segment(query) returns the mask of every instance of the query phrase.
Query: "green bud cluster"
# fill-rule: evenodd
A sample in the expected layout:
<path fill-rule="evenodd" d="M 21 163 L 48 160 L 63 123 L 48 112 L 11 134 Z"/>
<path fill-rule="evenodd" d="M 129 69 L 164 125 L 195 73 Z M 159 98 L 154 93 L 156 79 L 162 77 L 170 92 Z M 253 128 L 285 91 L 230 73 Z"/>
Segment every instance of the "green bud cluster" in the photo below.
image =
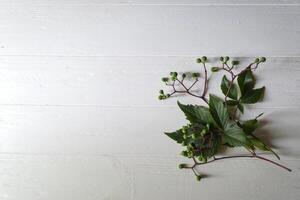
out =
<path fill-rule="evenodd" d="M 188 152 L 186 151 L 182 151 L 181 154 L 182 156 L 187 157 L 188 156 Z"/>
<path fill-rule="evenodd" d="M 202 137 L 206 135 L 208 131 L 205 129 L 203 129 L 200 134 Z"/>
<path fill-rule="evenodd" d="M 164 91 L 163 90 L 159 90 L 159 94 L 160 94 L 158 97 L 159 100 L 163 100 L 169 98 L 170 96 L 170 94 L 164 94 Z"/>
<path fill-rule="evenodd" d="M 197 134 L 193 133 L 192 135 L 192 139 L 196 139 L 197 138 Z"/>
<path fill-rule="evenodd" d="M 259 57 L 261 58 L 256 58 L 254 61 L 255 63 L 259 63 L 267 61 L 266 60 L 266 58 L 264 57 Z"/>
<path fill-rule="evenodd" d="M 222 63 L 227 63 L 229 61 L 229 57 L 227 56 L 223 57 L 221 57 L 219 58 Z"/>
<path fill-rule="evenodd" d="M 196 62 L 199 63 L 206 63 L 207 61 L 207 57 L 205 56 L 200 57 L 202 58 L 197 58 Z"/>
<path fill-rule="evenodd" d="M 178 73 L 176 72 L 170 72 L 170 76 L 173 77 L 177 77 L 178 75 Z"/>
<path fill-rule="evenodd" d="M 197 157 L 199 161 L 201 161 L 205 163 L 207 162 L 207 158 L 202 155 L 201 155 Z"/>

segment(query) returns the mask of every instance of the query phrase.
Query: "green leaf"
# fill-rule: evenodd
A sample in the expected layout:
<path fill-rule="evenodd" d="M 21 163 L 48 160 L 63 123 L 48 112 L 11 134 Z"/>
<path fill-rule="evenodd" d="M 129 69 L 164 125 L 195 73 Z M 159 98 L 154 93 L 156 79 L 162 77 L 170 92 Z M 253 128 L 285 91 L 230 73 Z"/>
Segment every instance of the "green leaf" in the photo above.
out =
<path fill-rule="evenodd" d="M 213 95 L 210 95 L 209 102 L 209 106 L 210 112 L 214 120 L 220 128 L 225 129 L 227 125 L 229 120 L 229 116 L 228 111 L 224 104 L 222 100 L 221 100 L 217 97 Z"/>
<path fill-rule="evenodd" d="M 249 140 L 255 148 L 256 148 L 263 151 L 269 151 L 273 153 L 275 157 L 276 155 L 277 159 L 280 159 L 280 157 L 267 145 L 258 138 L 253 135 L 252 135 L 250 136 L 249 136 L 248 140 L 249 138 Z"/>
<path fill-rule="evenodd" d="M 181 131 L 181 130 L 181 129 L 174 132 L 165 132 L 166 135 L 177 142 L 178 143 L 182 143 L 184 141 L 183 134 Z"/>
<path fill-rule="evenodd" d="M 235 106 L 239 104 L 239 102 L 235 100 L 227 100 L 227 105 L 230 106 Z"/>
<path fill-rule="evenodd" d="M 192 123 L 199 123 L 204 125 L 209 124 L 215 124 L 215 123 L 209 109 L 203 106 L 191 105 L 186 105 L 182 104 L 178 101 L 177 103 L 180 108 L 184 113 L 187 119 L 188 120 Z"/>
<path fill-rule="evenodd" d="M 213 134 L 215 135 L 211 141 L 211 148 L 206 153 L 207 158 L 209 158 L 215 155 L 219 150 L 221 146 L 222 142 L 222 137 L 219 135 Z"/>
<path fill-rule="evenodd" d="M 230 85 L 230 81 L 226 78 L 225 74 L 222 79 L 221 85 L 221 89 L 224 95 L 226 96 L 226 95 L 231 98 L 237 100 L 238 96 L 238 90 L 235 84 L 233 82 L 231 86 L 231 88 Z M 229 86 L 230 88 L 230 90 L 229 91 Z"/>
<path fill-rule="evenodd" d="M 260 88 L 251 90 L 249 90 L 242 96 L 240 100 L 242 101 L 240 102 L 247 104 L 251 104 L 256 103 L 263 98 L 265 87 Z"/>
<path fill-rule="evenodd" d="M 200 151 L 195 151 L 195 156 L 199 156 L 206 160 L 215 155 L 219 150 L 222 144 L 222 139 L 221 135 L 210 132 L 208 136 L 209 139 L 203 140 L 199 142 L 201 143 L 196 143 L 196 149 L 200 149 Z"/>
<path fill-rule="evenodd" d="M 244 111 L 244 106 L 240 103 L 239 102 L 237 106 L 241 113 L 245 112 Z"/>
<path fill-rule="evenodd" d="M 252 134 L 259 126 L 258 120 L 256 119 L 250 119 L 252 120 L 248 120 L 242 123 L 242 127 L 245 133 L 248 134 Z"/>
<path fill-rule="evenodd" d="M 255 79 L 251 70 L 248 68 L 250 70 L 246 70 L 238 76 L 238 83 L 242 96 L 248 91 L 253 89 L 255 84 Z"/>
<path fill-rule="evenodd" d="M 237 146 L 243 146 L 247 148 L 249 147 L 249 142 L 246 135 L 243 131 L 243 129 L 238 126 L 238 125 L 233 122 L 225 129 L 224 134 L 224 138 L 225 142 L 232 146 L 236 147 Z"/>

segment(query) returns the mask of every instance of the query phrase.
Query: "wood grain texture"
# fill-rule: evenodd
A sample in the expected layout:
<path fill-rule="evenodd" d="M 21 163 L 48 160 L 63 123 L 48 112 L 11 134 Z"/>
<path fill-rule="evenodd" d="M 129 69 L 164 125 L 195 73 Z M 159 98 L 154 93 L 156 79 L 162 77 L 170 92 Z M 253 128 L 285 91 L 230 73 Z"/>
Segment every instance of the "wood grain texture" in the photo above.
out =
<path fill-rule="evenodd" d="M 112 0 L 0 0 L 0 199 L 15 200 L 130 200 L 201 199 L 220 200 L 226 199 L 293 200 L 300 199 L 300 149 L 299 144 L 300 116 L 300 27 L 300 0 L 186 0 L 134 0 L 130 1 Z M 209 55 L 214 66 L 219 55 L 235 55 L 245 64 L 255 56 L 267 56 L 268 61 L 257 70 L 257 86 L 267 86 L 265 101 L 247 109 L 245 118 L 252 118 L 263 112 L 263 128 L 256 134 L 270 143 L 282 158 L 280 162 L 290 167 L 294 172 L 288 173 L 277 167 L 254 159 L 224 160 L 197 169 L 210 177 L 198 183 L 190 171 L 179 171 L 176 166 L 182 162 L 190 162 L 179 155 L 181 147 L 163 135 L 163 131 L 171 131 L 187 122 L 175 104 L 177 99 L 184 103 L 201 103 L 198 99 L 182 96 L 162 102 L 157 100 L 158 89 L 165 88 L 159 78 L 174 70 L 181 72 L 196 71 L 202 68 L 195 62 L 196 56 Z M 219 86 L 222 73 L 218 73 L 211 77 L 210 92 L 221 96 Z M 224 152 L 230 155 L 247 153 L 242 149 L 238 148 Z M 271 154 L 264 154 L 267 158 L 274 159 Z"/>
<path fill-rule="evenodd" d="M 28 0 L 24 1 L 18 0 L 0 0 L 0 4 L 5 5 L 47 5 L 51 4 L 70 5 L 119 5 L 117 6 L 124 5 L 205 5 L 229 5 L 233 6 L 250 5 L 298 5 L 300 2 L 299 0 L 187 0 L 183 1 L 177 0 L 129 0 L 125 1 L 119 0 L 66 0 L 62 1 L 58 0 L 42 0 L 44 1 L 36 0 Z"/>
<path fill-rule="evenodd" d="M 102 154 L 148 156 L 162 156 L 167 157 L 173 155 L 178 161 L 180 158 L 181 146 L 175 143 L 165 136 L 162 132 L 168 132 L 172 131 L 176 128 L 186 124 L 185 117 L 177 107 L 102 107 L 92 106 L 88 107 L 82 106 L 1 106 L 0 145 L 2 153 L 33 155 L 37 154 L 48 155 L 97 155 Z M 300 109 L 291 108 L 275 109 L 262 109 L 252 109 L 247 111 L 245 118 L 253 118 L 264 111 L 263 122 L 263 128 L 256 134 L 273 145 L 284 159 L 299 159 L 300 148 L 298 144 L 300 138 L 298 132 L 300 121 L 298 117 L 300 113 Z M 247 153 L 242 149 L 238 149 L 237 153 Z"/>
<path fill-rule="evenodd" d="M 300 19 L 299 6 L 292 5 L 282 6 L 258 6 L 254 5 L 240 6 L 222 5 L 218 6 L 172 5 L 149 5 L 137 6 L 131 5 L 119 6 L 92 4 L 81 5 L 73 4 L 64 5 L 61 1 L 52 3 L 49 1 L 47 5 L 31 4 L 7 4 L 4 9 L 0 9 L 0 55 L 89 55 L 112 56 L 127 55 L 197 55 L 201 54 L 212 55 L 218 55 L 223 54 L 241 56 L 254 56 L 258 55 L 273 56 L 300 56 L 300 50 L 296 44 L 300 43 L 299 35 L 300 31 L 299 23 Z"/>
<path fill-rule="evenodd" d="M 195 62 L 196 57 L 70 57 L 8 56 L 0 56 L 0 90 L 2 94 L 0 97 L 0 103 L 7 105 L 77 105 L 126 106 L 174 106 L 176 103 L 176 98 L 161 102 L 157 98 L 159 88 L 167 89 L 161 81 L 160 78 L 168 75 L 170 71 L 175 70 L 180 72 L 191 71 L 201 71 L 203 67 Z M 300 73 L 299 69 L 300 57 L 294 58 L 268 58 L 268 62 L 261 65 L 257 71 L 257 87 L 266 85 L 267 89 L 265 99 L 265 101 L 257 105 L 260 107 L 299 107 L 300 98 L 298 94 L 298 89 L 300 86 Z M 211 76 L 210 91 L 216 94 L 220 94 L 220 84 L 223 73 L 216 73 Z M 179 100 L 195 103 L 201 101 L 197 99 L 186 97 L 180 97 Z M 246 65 L 254 58 L 240 58 L 242 64 Z M 218 58 L 211 58 L 212 67 Z M 201 81 L 198 88 L 202 88 Z M 288 81 L 285 77 L 289 77 Z"/>
<path fill-rule="evenodd" d="M 157 156 L 151 157 L 118 157 L 110 155 L 88 156 L 39 156 L 31 155 L 27 156 L 11 155 L 0 155 L 1 198 L 14 200 L 23 199 L 39 199 L 50 200 L 55 199 L 59 200 L 72 199 L 156 199 L 160 200 L 169 199 L 187 199 L 194 200 L 199 199 L 199 196 L 208 197 L 213 200 L 230 199 L 243 199 L 247 200 L 258 199 L 267 200 L 274 195 L 276 199 L 299 199 L 299 193 L 295 192 L 299 189 L 298 185 L 299 181 L 299 160 L 296 161 L 292 160 L 287 163 L 296 171 L 292 173 L 288 173 L 277 168 L 258 161 L 243 159 L 226 161 L 197 169 L 212 176 L 200 183 L 194 180 L 194 175 L 189 171 L 180 171 L 175 166 L 176 164 L 172 158 L 161 158 Z M 241 188 L 241 180 L 243 184 Z"/>

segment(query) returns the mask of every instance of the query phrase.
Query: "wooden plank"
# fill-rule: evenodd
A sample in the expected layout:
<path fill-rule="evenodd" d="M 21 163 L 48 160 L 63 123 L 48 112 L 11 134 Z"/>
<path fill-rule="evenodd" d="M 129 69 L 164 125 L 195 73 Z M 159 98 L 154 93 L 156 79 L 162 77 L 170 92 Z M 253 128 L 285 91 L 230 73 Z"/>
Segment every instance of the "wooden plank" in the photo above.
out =
<path fill-rule="evenodd" d="M 285 163 L 294 169 L 293 173 L 289 173 L 260 161 L 245 159 L 230 160 L 204 166 L 199 170 L 210 175 L 207 179 L 203 179 L 200 183 L 195 180 L 191 171 L 178 170 L 173 159 L 154 157 L 149 159 L 149 157 L 124 157 L 116 155 L 88 156 L 29 156 L 1 155 L 0 160 L 1 198 L 5 199 L 8 198 L 13 200 L 22 199 L 39 199 L 50 200 L 54 199 L 58 200 L 73 199 L 114 199 L 118 200 L 129 199 L 143 199 L 147 200 L 158 199 L 199 199 L 199 196 L 215 200 L 228 199 L 243 199 L 247 200 L 260 199 L 289 199 L 287 200 L 299 199 L 299 190 L 298 186 L 300 173 L 299 168 L 300 160 L 291 160 Z M 244 187 L 238 187 L 241 183 Z"/>
<path fill-rule="evenodd" d="M 203 67 L 195 62 L 196 57 L 71 57 L 9 56 L 0 56 L 0 105 L 81 105 L 90 106 L 94 105 L 107 106 L 148 106 L 176 106 L 176 99 L 183 102 L 196 103 L 202 102 L 197 99 L 184 96 L 161 102 L 157 98 L 159 89 L 167 89 L 160 80 L 160 78 L 169 74 L 169 72 L 175 70 L 180 72 L 201 70 Z M 264 85 L 267 87 L 265 101 L 256 106 L 263 108 L 276 107 L 299 107 L 300 97 L 298 93 L 300 85 L 299 57 L 292 58 L 271 58 L 257 70 L 257 87 Z M 216 73 L 211 78 L 210 92 L 221 96 L 219 87 L 221 79 L 222 73 Z M 246 65 L 250 62 L 249 58 L 241 58 L 242 64 Z M 211 58 L 213 67 L 217 58 Z"/>
<path fill-rule="evenodd" d="M 215 55 L 226 54 L 240 56 L 253 56 L 257 55 L 276 56 L 300 56 L 300 39 L 299 35 L 300 29 L 298 25 L 300 21 L 299 6 L 292 5 L 280 6 L 258 6 L 254 5 L 240 6 L 218 6 L 170 5 L 166 6 L 148 5 L 137 6 L 129 5 L 119 6 L 86 4 L 88 5 L 66 5 L 60 2 L 52 3 L 46 6 L 36 4 L 5 5 L 5 9 L 0 9 L 0 55 L 90 55 L 111 56 L 128 55 L 132 56 L 139 55 L 196 55 L 200 54 Z"/>
<path fill-rule="evenodd" d="M 167 157 L 171 156 L 180 159 L 181 146 L 175 143 L 165 136 L 162 132 L 170 132 L 176 130 L 187 123 L 183 114 L 178 108 L 168 107 L 134 107 L 130 108 L 104 107 L 92 107 L 38 106 L 0 106 L 0 120 L 0 138 L 1 154 L 5 153 L 37 155 L 93 155 L 110 154 L 142 156 L 146 155 L 151 156 L 162 156 Z M 266 114 L 262 117 L 264 126 L 257 134 L 266 141 L 274 146 L 281 156 L 285 159 L 300 159 L 300 148 L 298 144 L 300 140 L 298 132 L 300 123 L 298 117 L 300 113 L 300 109 L 286 109 L 253 109 L 246 112 L 245 119 L 253 118 L 262 112 Z M 237 149 L 238 152 L 232 151 L 232 153 L 248 153 L 242 149 Z"/>
<path fill-rule="evenodd" d="M 59 4 L 62 5 L 205 5 L 203 6 L 210 5 L 267 5 L 298 5 L 300 2 L 299 0 L 187 0 L 183 1 L 177 0 L 132 0 L 128 1 L 116 0 L 66 0 L 62 1 L 58 0 L 29 0 L 25 1 L 17 0 L 1 0 L 0 3 L 2 5 L 43 5 L 43 6 Z"/>

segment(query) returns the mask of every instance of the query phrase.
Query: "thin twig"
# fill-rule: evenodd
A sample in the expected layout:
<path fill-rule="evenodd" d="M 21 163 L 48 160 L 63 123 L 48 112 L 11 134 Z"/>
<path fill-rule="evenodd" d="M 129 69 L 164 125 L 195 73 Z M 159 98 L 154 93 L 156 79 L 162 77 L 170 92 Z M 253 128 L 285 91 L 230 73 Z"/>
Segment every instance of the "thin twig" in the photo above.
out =
<path fill-rule="evenodd" d="M 193 166 L 189 167 L 185 167 L 185 168 L 190 169 L 192 169 L 198 165 L 202 165 L 206 164 L 220 160 L 226 159 L 239 158 L 255 158 L 271 163 L 284 169 L 290 172 L 292 171 L 291 169 L 285 166 L 274 161 L 268 159 L 261 156 L 259 156 L 254 153 L 253 155 L 243 155 L 231 156 L 227 156 L 216 158 L 218 157 L 213 157 L 213 159 L 204 163 L 199 163 L 195 161 L 195 164 Z"/>

